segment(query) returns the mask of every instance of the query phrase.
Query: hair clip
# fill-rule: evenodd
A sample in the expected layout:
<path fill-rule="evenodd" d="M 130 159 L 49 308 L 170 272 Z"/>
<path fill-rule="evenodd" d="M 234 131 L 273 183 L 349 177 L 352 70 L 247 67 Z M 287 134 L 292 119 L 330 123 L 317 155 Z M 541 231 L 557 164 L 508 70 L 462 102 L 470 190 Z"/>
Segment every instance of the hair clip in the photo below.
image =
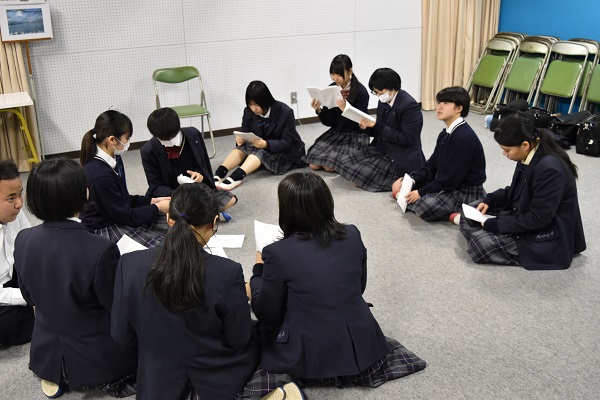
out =
<path fill-rule="evenodd" d="M 183 218 L 186 222 L 189 222 L 189 218 L 187 214 L 185 213 L 181 213 L 180 212 L 179 217 Z"/>

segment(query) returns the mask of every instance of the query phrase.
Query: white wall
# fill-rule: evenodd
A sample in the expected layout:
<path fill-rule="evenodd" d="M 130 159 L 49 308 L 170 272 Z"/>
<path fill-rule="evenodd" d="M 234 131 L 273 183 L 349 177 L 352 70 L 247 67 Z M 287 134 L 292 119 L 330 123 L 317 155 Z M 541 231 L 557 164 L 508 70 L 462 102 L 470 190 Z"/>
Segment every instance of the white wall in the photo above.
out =
<path fill-rule="evenodd" d="M 404 88 L 420 102 L 421 40 L 421 2 L 412 0 L 331 0 L 327 1 L 225 0 L 217 1 L 195 0 L 77 0 L 49 0 L 55 39 L 49 41 L 31 42 L 31 49 L 37 110 L 44 154 L 53 154 L 79 150 L 83 133 L 92 128 L 97 115 L 111 107 L 130 116 L 134 125 L 133 143 L 150 139 L 145 120 L 155 106 L 151 75 L 155 69 L 168 66 L 195 65 L 203 75 L 213 130 L 240 126 L 246 85 L 252 80 L 263 80 L 270 88 L 275 98 L 289 104 L 291 91 L 298 92 L 299 118 L 314 116 L 305 86 L 325 86 L 329 84 L 329 65 L 335 55 L 345 53 L 351 57 L 357 77 L 366 87 L 371 73 L 378 67 L 391 67 L 401 75 Z M 169 92 L 168 100 L 182 104 L 196 95 L 195 87 Z M 182 120 L 182 125 L 200 125 L 200 120 Z M 373 95 L 369 108 L 376 108 L 376 99 Z"/>

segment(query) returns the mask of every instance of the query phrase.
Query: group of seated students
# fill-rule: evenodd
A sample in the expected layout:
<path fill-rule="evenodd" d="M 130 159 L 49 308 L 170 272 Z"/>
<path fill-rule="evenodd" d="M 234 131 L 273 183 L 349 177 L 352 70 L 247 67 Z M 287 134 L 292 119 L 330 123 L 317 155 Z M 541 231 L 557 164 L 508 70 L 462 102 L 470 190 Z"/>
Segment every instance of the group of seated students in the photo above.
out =
<path fill-rule="evenodd" d="M 201 132 L 194 128 L 181 128 L 178 115 L 168 107 L 151 112 L 146 126 L 154 137 L 142 147 L 141 156 L 149 187 L 145 196 L 129 195 L 121 153 L 127 150 L 133 130 L 129 117 L 112 109 L 101 114 L 82 140 L 81 163 L 64 159 L 48 159 L 35 166 L 27 179 L 26 197 L 28 210 L 44 223 L 31 228 L 22 212 L 22 185 L 16 163 L 0 161 L 0 344 L 9 345 L 31 342 L 30 368 L 42 381 L 42 390 L 52 399 L 69 389 L 101 388 L 117 398 L 137 393 L 140 399 L 301 399 L 303 385 L 374 386 L 425 369 L 426 363 L 395 340 L 384 336 L 363 297 L 367 276 L 366 251 L 357 228 L 335 220 L 333 196 L 323 179 L 313 172 L 290 172 L 278 185 L 279 222 L 284 238 L 257 252 L 252 276 L 246 284 L 240 264 L 205 252 L 204 247 L 237 200 L 231 191 L 261 165 L 276 175 L 304 166 L 339 173 L 357 186 L 370 191 L 391 190 L 396 197 L 406 173 L 413 181 L 414 189 L 406 195 L 407 208 L 425 221 L 453 220 L 467 240 L 469 256 L 477 263 L 520 265 L 528 269 L 565 269 L 586 246 L 576 192 L 577 168 L 550 135 L 519 115 L 504 118 L 493 135 L 505 156 L 517 163 L 511 185 L 488 194 L 484 191 L 485 157 L 481 141 L 465 121 L 471 100 L 465 88 L 449 87 L 437 93 L 437 116 L 445 125 L 428 160 L 421 149 L 422 114 L 416 101 L 402 89 L 399 75 L 388 67 L 376 70 L 369 81 L 371 92 L 378 96 L 377 120 L 354 122 L 340 115 L 347 102 L 366 113 L 369 94 L 359 82 L 346 55 L 339 55 L 331 62 L 330 75 L 343 96 L 332 110 L 313 100 L 311 104 L 322 123 L 330 127 L 307 152 L 295 127 L 292 109 L 274 99 L 264 82 L 252 81 L 247 90 L 242 129 L 261 138 L 249 142 L 237 136 L 235 148 L 213 174 Z M 121 256 L 115 243 L 125 234 L 150 249 Z M 463 202 L 495 216 L 480 224 L 460 214 Z"/>

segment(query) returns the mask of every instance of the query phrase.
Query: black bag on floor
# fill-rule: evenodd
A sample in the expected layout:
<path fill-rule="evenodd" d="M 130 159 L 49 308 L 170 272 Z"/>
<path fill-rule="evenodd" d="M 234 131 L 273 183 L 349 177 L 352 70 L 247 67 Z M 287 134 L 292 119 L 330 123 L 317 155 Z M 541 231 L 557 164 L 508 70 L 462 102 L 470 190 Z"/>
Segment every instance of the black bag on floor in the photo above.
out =
<path fill-rule="evenodd" d="M 583 123 L 588 122 L 594 119 L 594 115 L 587 111 L 582 111 L 577 113 L 567 114 L 561 116 L 551 123 L 549 129 L 556 135 L 563 138 L 572 145 L 576 145 L 578 131 Z"/>
<path fill-rule="evenodd" d="M 544 109 L 533 107 L 523 111 L 519 111 L 518 114 L 526 118 L 530 119 L 536 128 L 549 128 L 553 122 L 557 121 L 559 119 Z"/>
<path fill-rule="evenodd" d="M 526 100 L 521 99 L 517 99 L 507 104 L 498 104 L 495 108 L 492 119 L 490 123 L 490 130 L 494 132 L 500 121 L 503 118 L 521 111 L 527 110 L 529 106 Z"/>
<path fill-rule="evenodd" d="M 576 146 L 576 153 L 597 157 L 600 156 L 600 116 L 594 116 L 594 118 L 589 121 L 580 124 L 577 135 Z"/>

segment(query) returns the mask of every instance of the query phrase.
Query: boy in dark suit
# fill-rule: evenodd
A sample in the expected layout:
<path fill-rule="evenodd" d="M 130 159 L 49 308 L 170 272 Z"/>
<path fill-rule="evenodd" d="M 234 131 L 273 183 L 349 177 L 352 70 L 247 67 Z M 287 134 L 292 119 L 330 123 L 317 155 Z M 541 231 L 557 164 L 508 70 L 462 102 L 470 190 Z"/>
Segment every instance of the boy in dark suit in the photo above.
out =
<path fill-rule="evenodd" d="M 0 344 L 9 345 L 23 344 L 29 342 L 31 338 L 34 321 L 33 307 L 28 306 L 21 293 L 17 275 L 13 268 L 14 258 L 13 254 L 14 248 L 14 242 L 18 232 L 31 226 L 24 214 L 20 212 L 23 205 L 22 193 L 23 189 L 17 165 L 12 160 L 0 161 Z"/>
<path fill-rule="evenodd" d="M 236 196 L 227 191 L 217 189 L 213 180 L 213 174 L 209 159 L 201 132 L 193 127 L 181 128 L 179 116 L 172 108 L 161 108 L 151 112 L 146 125 L 153 136 L 141 149 L 142 163 L 149 186 L 147 195 L 155 197 L 171 196 L 171 194 L 180 184 L 196 182 L 205 184 L 216 192 L 219 201 L 220 219 L 228 222 L 232 217 L 224 211 L 236 204 L 237 200 Z"/>

